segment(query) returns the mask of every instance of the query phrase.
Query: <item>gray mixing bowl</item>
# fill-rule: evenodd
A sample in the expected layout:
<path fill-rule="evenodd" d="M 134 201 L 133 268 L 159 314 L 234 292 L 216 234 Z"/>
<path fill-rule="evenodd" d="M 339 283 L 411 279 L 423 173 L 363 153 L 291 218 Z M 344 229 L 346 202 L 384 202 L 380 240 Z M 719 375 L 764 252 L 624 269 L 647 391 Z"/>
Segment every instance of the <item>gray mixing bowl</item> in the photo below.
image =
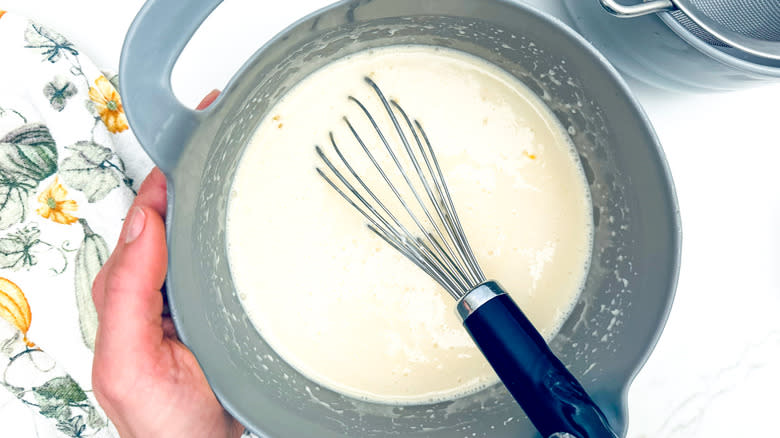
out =
<path fill-rule="evenodd" d="M 411 43 L 450 47 L 484 58 L 518 77 L 547 103 L 567 129 L 579 152 L 592 190 L 595 233 L 592 265 L 579 303 L 551 345 L 604 410 L 617 430 L 626 431 L 626 388 L 656 342 L 670 307 L 679 267 L 680 225 L 673 185 L 660 146 L 645 116 L 614 69 L 582 38 L 555 19 L 520 4 L 503 0 L 384 0 L 339 2 L 299 21 L 261 48 L 235 76 L 218 100 L 206 111 L 196 112 L 182 106 L 169 88 L 172 68 L 185 43 L 220 0 L 151 0 L 145 5 L 128 33 L 121 62 L 122 93 L 128 118 L 142 145 L 169 179 L 168 241 L 170 258 L 168 288 L 171 310 L 182 341 L 194 352 L 220 402 L 248 428 L 266 437 L 375 437 L 379 436 L 438 437 L 536 437 L 536 432 L 501 384 L 452 402 L 400 407 L 358 401 L 318 386 L 284 362 L 263 340 L 244 313 L 232 282 L 226 252 L 226 208 L 234 172 L 250 136 L 274 103 L 305 76 L 335 59 L 371 47 Z"/>

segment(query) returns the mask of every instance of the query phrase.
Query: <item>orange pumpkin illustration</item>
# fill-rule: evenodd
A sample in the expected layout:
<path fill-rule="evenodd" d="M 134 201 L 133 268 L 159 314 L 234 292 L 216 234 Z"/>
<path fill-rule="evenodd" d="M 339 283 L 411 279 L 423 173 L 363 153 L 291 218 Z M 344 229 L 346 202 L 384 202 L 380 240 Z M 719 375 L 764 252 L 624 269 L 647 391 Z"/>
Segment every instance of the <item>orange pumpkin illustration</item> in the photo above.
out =
<path fill-rule="evenodd" d="M 29 347 L 35 345 L 27 340 L 26 336 L 31 323 L 31 312 L 29 304 L 23 292 L 16 284 L 9 280 L 0 277 L 0 316 L 18 328 L 23 333 L 25 341 Z"/>

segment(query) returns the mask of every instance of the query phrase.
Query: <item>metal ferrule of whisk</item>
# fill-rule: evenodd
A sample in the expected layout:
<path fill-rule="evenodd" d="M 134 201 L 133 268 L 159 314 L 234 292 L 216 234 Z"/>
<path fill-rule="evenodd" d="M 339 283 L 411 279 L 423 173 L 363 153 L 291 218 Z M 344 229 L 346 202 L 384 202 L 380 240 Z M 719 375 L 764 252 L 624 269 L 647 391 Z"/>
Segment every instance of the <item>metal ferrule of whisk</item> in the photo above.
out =
<path fill-rule="evenodd" d="M 382 190 L 391 192 L 400 208 L 392 208 L 379 195 L 380 187 L 370 187 L 339 147 L 332 132 L 329 139 L 338 161 L 331 161 L 319 146 L 314 147 L 326 170 L 316 169 L 323 179 L 368 221 L 368 228 L 438 282 L 458 303 L 456 308 L 466 329 L 512 395 L 525 411 L 536 428 L 545 436 L 569 436 L 577 438 L 617 438 L 604 415 L 578 382 L 550 350 L 543 338 L 511 298 L 496 282 L 487 280 L 474 255 L 457 214 L 440 166 L 430 141 L 420 122 L 410 118 L 397 101 L 387 99 L 375 82 L 367 77 L 365 81 L 377 95 L 392 125 L 388 136 L 365 105 L 355 97 L 349 97 L 362 111 L 393 164 L 386 169 L 348 118 L 343 119 L 348 129 L 386 185 Z M 400 218 L 394 211 L 403 211 Z"/>

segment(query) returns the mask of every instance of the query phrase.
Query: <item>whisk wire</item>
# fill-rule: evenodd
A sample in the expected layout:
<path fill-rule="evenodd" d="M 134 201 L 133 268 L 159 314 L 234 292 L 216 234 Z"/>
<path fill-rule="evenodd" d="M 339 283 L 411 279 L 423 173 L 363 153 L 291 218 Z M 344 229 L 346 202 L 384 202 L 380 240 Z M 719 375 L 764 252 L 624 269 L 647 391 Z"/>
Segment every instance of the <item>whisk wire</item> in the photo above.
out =
<path fill-rule="evenodd" d="M 453 297 L 457 297 L 457 292 L 459 285 L 455 284 L 451 274 L 442 271 L 422 255 L 419 249 L 412 245 L 407 245 L 408 239 L 398 234 L 386 221 L 365 199 L 343 176 L 323 153 L 320 148 L 316 147 L 318 153 L 328 167 L 347 188 L 372 214 L 368 213 L 351 198 L 330 178 L 319 168 L 315 169 L 319 175 L 341 196 L 354 208 L 364 216 L 369 222 L 368 228 L 408 258 L 412 262 L 442 285 Z M 377 220 L 385 225 L 381 225 Z"/>
<path fill-rule="evenodd" d="M 382 143 L 385 147 L 405 181 L 410 188 L 414 196 L 420 205 L 428 220 L 433 226 L 440 238 L 444 239 L 443 235 L 436 225 L 417 192 L 390 144 L 376 121 L 369 111 L 362 102 L 350 95 L 349 99 L 354 102 L 360 107 L 375 130 Z M 414 213 L 411 208 L 380 164 L 361 138 L 346 116 L 344 119 L 347 125 L 365 153 L 403 207 L 407 214 L 424 235 L 428 235 L 426 228 Z M 454 276 L 459 277 L 458 282 L 466 285 L 466 289 L 470 283 L 468 278 L 464 274 L 464 270 L 462 266 L 456 265 L 447 266 L 447 271 L 451 272 Z M 394 124 L 400 128 L 393 114 L 390 116 L 395 120 Z M 399 131 L 403 141 L 406 141 L 403 132 Z M 384 99 L 384 96 L 380 94 L 380 98 Z M 451 261 L 452 258 L 445 258 Z M 356 175 L 358 179 L 363 180 Z"/>
<path fill-rule="evenodd" d="M 427 135 L 417 119 L 413 122 L 396 100 L 389 101 L 370 78 L 364 78 L 379 98 L 386 111 L 433 210 L 434 215 L 410 177 L 408 169 L 404 166 L 377 122 L 365 105 L 353 96 L 348 99 L 357 104 L 368 120 L 424 214 L 428 229 L 418 217 L 347 117 L 343 119 L 356 141 L 423 237 L 419 237 L 410 232 L 356 171 L 339 148 L 332 131 L 330 135 L 331 145 L 354 183 L 328 158 L 319 146 L 314 147 L 317 153 L 335 179 L 331 178 L 320 167 L 315 170 L 341 196 L 368 221 L 368 228 L 439 283 L 456 300 L 486 280 L 465 236 L 437 159 Z M 411 134 L 419 152 L 415 151 L 396 113 L 400 115 Z M 417 154 L 422 155 L 423 167 Z"/>
<path fill-rule="evenodd" d="M 458 241 L 456 246 L 464 251 L 467 264 L 477 277 L 478 283 L 482 283 L 486 281 L 486 277 L 475 257 L 472 249 L 468 241 L 456 211 L 448 188 L 439 164 L 430 141 L 426 133 L 419 122 L 415 120 L 415 124 L 422 136 L 429 152 L 438 175 L 438 180 L 434 175 L 433 179 L 446 213 L 446 219 L 452 226 L 456 233 Z"/>
<path fill-rule="evenodd" d="M 465 265 L 466 271 L 470 277 L 472 288 L 485 281 L 484 275 L 475 260 L 459 222 L 452 221 L 452 216 L 448 207 L 443 201 L 444 197 L 438 180 L 432 169 L 431 161 L 435 161 L 438 169 L 438 162 L 433 154 L 433 150 L 428 142 L 429 151 L 434 160 L 430 160 L 417 133 L 418 129 L 427 141 L 427 135 L 418 121 L 413 125 L 407 114 L 395 100 L 390 102 L 398 110 L 406 122 L 413 136 L 422 156 L 433 184 L 438 194 L 438 199 L 434 194 L 429 183 L 411 150 L 407 148 L 408 152 L 420 179 L 438 216 Z M 448 192 L 447 197 L 452 205 Z"/>
<path fill-rule="evenodd" d="M 459 286 L 452 283 L 452 279 L 446 275 L 434 264 L 432 264 L 426 259 L 413 252 L 407 252 L 406 247 L 391 239 L 384 233 L 380 231 L 373 226 L 369 224 L 368 228 L 395 249 L 405 256 L 411 261 L 445 288 L 450 295 L 456 299 L 459 297 Z"/>
<path fill-rule="evenodd" d="M 374 81 L 367 77 L 363 79 L 374 89 L 386 111 L 417 174 L 432 203 L 441 217 L 437 203 L 423 172 L 407 138 L 390 103 Z M 445 248 L 450 254 L 454 254 L 453 250 L 425 204 L 400 161 L 397 155 L 381 133 L 379 136 L 398 169 L 434 230 L 443 243 Z M 458 272 L 463 276 L 470 288 L 476 286 L 479 282 L 474 278 L 469 278 L 470 271 L 456 258 L 449 258 L 456 262 Z M 399 109 L 410 128 L 419 146 L 422 146 L 408 117 L 397 102 L 393 102 L 393 106 Z M 366 116 L 377 131 L 381 132 L 374 118 L 364 105 L 358 102 Z M 455 240 L 450 236 L 454 244 Z M 351 98 L 352 100 L 357 101 L 357 99 Z"/>
<path fill-rule="evenodd" d="M 354 207 L 364 214 L 364 216 L 379 228 L 398 239 L 402 239 L 391 225 L 386 220 L 384 216 L 380 215 L 370 203 L 366 202 L 360 194 L 350 182 L 348 182 L 341 172 L 337 170 L 318 145 L 316 151 L 325 164 L 350 192 L 367 208 L 371 215 L 367 214 L 330 179 L 323 173 L 321 169 L 317 168 L 318 173 L 329 182 L 331 186 L 349 202 Z M 359 177 L 358 180 L 372 197 L 376 198 L 373 193 L 365 185 Z M 340 152 L 334 141 L 334 149 L 341 158 Z M 346 160 L 344 162 L 347 168 L 353 172 L 352 168 Z M 374 218 L 378 219 L 383 225 L 374 222 Z M 385 206 L 379 202 L 378 203 L 383 207 Z M 390 214 L 393 219 L 395 218 Z"/>
<path fill-rule="evenodd" d="M 335 140 L 332 131 L 329 135 L 332 146 L 337 155 L 356 181 L 361 185 L 364 190 L 394 223 L 401 230 L 405 233 L 407 238 L 411 237 L 411 234 L 407 230 L 381 201 L 359 176 L 342 153 Z M 392 228 L 388 223 L 384 221 L 384 218 L 369 205 L 365 205 L 371 210 L 374 215 L 383 220 L 383 222 L 388 228 L 392 230 Z M 358 142 L 363 145 L 362 140 L 352 126 L 349 121 L 345 119 L 346 123 L 353 132 Z M 335 168 L 331 167 L 332 171 L 336 172 Z M 324 161 L 328 159 L 323 156 Z M 318 153 L 322 154 L 321 149 Z M 398 233 L 394 233 L 399 237 Z"/>
<path fill-rule="evenodd" d="M 330 170 L 356 199 L 369 211 L 367 212 L 358 206 L 353 200 L 319 169 L 317 169 L 318 173 L 343 197 L 356 209 L 374 225 L 374 231 L 388 242 L 395 242 L 394 246 L 415 263 L 422 261 L 424 266 L 417 265 L 427 272 L 434 269 L 437 273 L 436 280 L 444 279 L 453 290 L 466 287 L 460 278 L 452 272 L 446 264 L 441 263 L 441 259 L 433 254 L 424 242 L 418 242 L 420 247 L 408 244 L 417 240 L 407 229 L 389 210 L 357 174 L 343 154 L 331 134 L 330 138 L 332 146 L 344 165 L 366 192 L 395 224 L 395 229 L 387 220 L 346 178 L 327 157 L 319 146 L 314 147 L 317 153 Z M 430 263 L 425 257 L 426 256 L 445 266 L 440 267 L 434 263 Z M 355 133 L 358 141 L 362 142 L 359 136 Z"/>

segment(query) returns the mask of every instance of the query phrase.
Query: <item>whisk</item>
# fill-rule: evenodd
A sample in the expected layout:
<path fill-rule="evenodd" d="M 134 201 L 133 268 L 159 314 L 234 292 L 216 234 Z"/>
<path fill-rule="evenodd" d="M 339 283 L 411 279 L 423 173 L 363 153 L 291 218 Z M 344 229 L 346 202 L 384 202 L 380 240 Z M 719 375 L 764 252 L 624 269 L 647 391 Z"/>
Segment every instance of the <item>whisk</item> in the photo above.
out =
<path fill-rule="evenodd" d="M 348 118 L 342 119 L 387 187 L 371 188 L 358 173 L 339 147 L 332 132 L 329 138 L 340 165 L 330 160 L 318 145 L 315 149 L 325 166 L 316 170 L 322 178 L 368 221 L 368 228 L 434 279 L 457 301 L 457 311 L 466 329 L 512 395 L 544 437 L 617 438 L 602 412 L 575 378 L 549 348 L 543 338 L 511 298 L 496 281 L 487 280 L 474 255 L 457 214 L 441 169 L 428 137 L 419 121 L 412 121 L 396 100 L 388 100 L 374 81 L 366 76 L 365 81 L 375 92 L 394 127 L 390 133 L 400 141 L 391 142 L 367 107 L 355 97 L 349 97 L 363 112 L 395 166 L 395 180 L 402 179 L 406 187 L 395 184 L 389 169 L 382 166 Z M 377 193 L 389 189 L 405 216 L 398 217 Z"/>

